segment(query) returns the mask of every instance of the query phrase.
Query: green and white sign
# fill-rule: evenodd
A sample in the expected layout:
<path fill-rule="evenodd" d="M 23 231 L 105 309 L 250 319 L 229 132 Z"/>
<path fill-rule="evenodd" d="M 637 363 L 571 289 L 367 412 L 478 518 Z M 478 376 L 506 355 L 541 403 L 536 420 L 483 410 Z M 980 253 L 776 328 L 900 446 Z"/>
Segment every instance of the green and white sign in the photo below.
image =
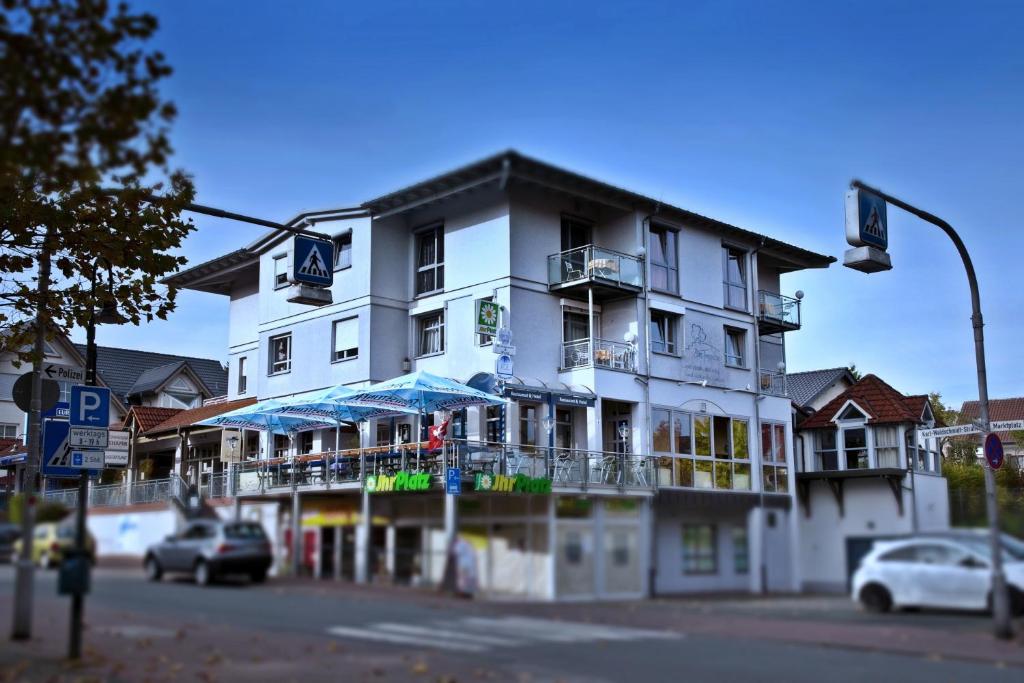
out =
<path fill-rule="evenodd" d="M 497 302 L 482 299 L 476 300 L 476 334 L 494 336 L 497 334 L 500 315 L 500 306 Z"/>
<path fill-rule="evenodd" d="M 477 473 L 474 480 L 474 491 L 481 492 L 530 493 L 537 494 L 551 493 L 552 483 L 550 478 L 542 477 L 536 478 L 527 476 L 523 474 L 519 474 L 512 476 Z"/>
<path fill-rule="evenodd" d="M 414 473 L 406 471 L 401 471 L 393 475 L 368 475 L 365 480 L 364 486 L 367 493 L 401 492 L 416 492 L 429 490 L 431 486 L 431 475 L 427 473 Z"/>

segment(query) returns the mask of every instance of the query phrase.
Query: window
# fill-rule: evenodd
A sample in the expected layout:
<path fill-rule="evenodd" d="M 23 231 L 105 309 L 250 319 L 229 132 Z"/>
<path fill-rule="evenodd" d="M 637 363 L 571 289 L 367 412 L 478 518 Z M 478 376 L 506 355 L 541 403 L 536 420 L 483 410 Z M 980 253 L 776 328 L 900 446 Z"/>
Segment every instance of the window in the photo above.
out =
<path fill-rule="evenodd" d="M 240 357 L 238 361 L 238 368 L 237 393 L 242 394 L 246 393 L 247 389 L 247 357 Z"/>
<path fill-rule="evenodd" d="M 70 381 L 62 380 L 58 381 L 59 387 L 59 402 L 64 403 L 70 403 L 70 397 L 72 382 Z"/>
<path fill-rule="evenodd" d="M 353 232 L 349 231 L 334 238 L 333 242 L 334 254 L 334 270 L 339 270 L 351 267 L 352 233 Z"/>
<path fill-rule="evenodd" d="M 745 331 L 737 328 L 725 327 L 725 364 L 732 367 L 743 368 L 746 366 L 745 361 L 745 341 L 746 335 Z"/>
<path fill-rule="evenodd" d="M 658 290 L 674 293 L 678 292 L 678 272 L 676 243 L 678 235 L 675 231 L 662 226 L 652 225 L 649 230 L 651 287 Z"/>
<path fill-rule="evenodd" d="M 272 337 L 269 340 L 269 375 L 289 372 L 291 368 L 291 358 L 292 354 L 291 341 L 291 333 Z"/>
<path fill-rule="evenodd" d="M 334 362 L 355 358 L 358 356 L 358 340 L 359 332 L 358 317 L 334 321 L 332 327 L 333 345 L 331 359 Z"/>
<path fill-rule="evenodd" d="M 717 574 L 717 559 L 715 531 L 715 526 L 708 524 L 693 525 L 689 524 L 683 524 L 683 574 Z"/>
<path fill-rule="evenodd" d="M 451 426 L 450 437 L 453 439 L 463 440 L 467 438 L 467 409 L 462 409 L 454 412 L 451 418 Z"/>
<path fill-rule="evenodd" d="M 487 406 L 486 411 L 486 427 L 485 431 L 486 437 L 486 441 L 492 443 L 504 443 L 503 410 L 503 406 Z"/>
<path fill-rule="evenodd" d="M 739 310 L 747 311 L 746 278 L 746 272 L 745 251 L 730 247 L 723 247 L 724 271 L 724 306 Z"/>
<path fill-rule="evenodd" d="M 519 406 L 519 444 L 522 446 L 538 446 L 537 433 L 538 406 L 534 404 L 525 404 L 521 403 Z"/>
<path fill-rule="evenodd" d="M 651 351 L 658 353 L 677 354 L 676 333 L 678 325 L 679 316 L 661 311 L 651 310 L 650 329 Z"/>
<path fill-rule="evenodd" d="M 762 422 L 760 426 L 761 432 L 761 441 L 763 477 L 763 491 L 768 492 L 777 492 L 784 493 L 788 492 L 788 472 L 786 464 L 787 458 L 786 436 L 785 425 L 781 423 Z"/>
<path fill-rule="evenodd" d="M 844 447 L 845 469 L 865 469 L 869 467 L 868 457 L 868 453 L 866 445 L 866 429 L 861 427 L 844 430 Z"/>
<path fill-rule="evenodd" d="M 747 529 L 741 526 L 734 526 L 732 529 L 732 544 L 734 567 L 735 574 L 747 574 L 749 571 L 749 547 Z"/>
<path fill-rule="evenodd" d="M 880 468 L 900 468 L 899 453 L 899 434 L 896 426 L 882 425 L 874 427 L 876 465 Z"/>
<path fill-rule="evenodd" d="M 749 439 L 749 420 L 724 416 L 713 416 L 654 408 L 651 413 L 653 430 L 652 443 L 653 451 L 657 454 L 658 480 L 660 484 L 692 488 L 751 490 L 751 473 Z"/>
<path fill-rule="evenodd" d="M 311 431 L 301 432 L 297 437 L 298 447 L 298 454 L 307 454 L 313 452 L 313 432 Z"/>
<path fill-rule="evenodd" d="M 290 445 L 289 441 L 289 437 L 285 435 L 275 434 L 273 442 L 274 458 L 282 458 L 288 455 Z"/>
<path fill-rule="evenodd" d="M 826 429 L 824 430 L 817 430 L 815 434 L 815 470 L 820 471 L 838 470 L 837 443 L 837 431 L 834 429 Z"/>
<path fill-rule="evenodd" d="M 420 233 L 417 237 L 417 255 L 416 288 L 415 292 L 417 296 L 442 290 L 444 286 L 444 242 L 443 225 Z"/>
<path fill-rule="evenodd" d="M 573 428 L 572 411 L 568 409 L 562 409 L 560 408 L 555 410 L 555 447 L 565 449 L 572 448 L 573 444 Z"/>
<path fill-rule="evenodd" d="M 417 356 L 425 356 L 444 353 L 444 314 L 442 310 L 437 312 L 417 318 Z"/>
<path fill-rule="evenodd" d="M 287 276 L 287 266 L 286 255 L 275 256 L 273 261 L 274 271 L 274 288 L 277 289 L 284 287 L 288 285 Z"/>
<path fill-rule="evenodd" d="M 7 439 L 15 439 L 18 435 L 18 424 L 0 424 L 0 438 Z"/>

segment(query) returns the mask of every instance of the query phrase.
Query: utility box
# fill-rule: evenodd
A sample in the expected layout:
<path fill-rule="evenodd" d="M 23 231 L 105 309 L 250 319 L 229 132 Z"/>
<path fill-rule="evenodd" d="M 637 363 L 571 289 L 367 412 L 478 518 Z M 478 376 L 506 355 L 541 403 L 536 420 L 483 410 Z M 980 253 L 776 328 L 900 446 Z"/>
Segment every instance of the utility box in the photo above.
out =
<path fill-rule="evenodd" d="M 63 595 L 84 595 L 88 593 L 90 588 L 90 563 L 87 556 L 69 556 L 60 564 L 58 576 L 58 594 Z"/>

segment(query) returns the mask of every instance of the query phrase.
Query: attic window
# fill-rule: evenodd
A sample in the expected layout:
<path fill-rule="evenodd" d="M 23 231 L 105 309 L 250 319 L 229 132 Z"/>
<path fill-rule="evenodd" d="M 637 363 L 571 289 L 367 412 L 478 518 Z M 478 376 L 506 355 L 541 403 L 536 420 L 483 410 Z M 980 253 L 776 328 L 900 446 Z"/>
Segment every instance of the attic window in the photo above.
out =
<path fill-rule="evenodd" d="M 849 405 L 843 410 L 838 419 L 843 420 L 863 420 L 867 418 L 867 416 L 853 405 Z"/>
<path fill-rule="evenodd" d="M 171 384 L 169 388 L 172 389 L 186 391 L 191 391 L 193 387 L 183 378 L 178 378 Z"/>

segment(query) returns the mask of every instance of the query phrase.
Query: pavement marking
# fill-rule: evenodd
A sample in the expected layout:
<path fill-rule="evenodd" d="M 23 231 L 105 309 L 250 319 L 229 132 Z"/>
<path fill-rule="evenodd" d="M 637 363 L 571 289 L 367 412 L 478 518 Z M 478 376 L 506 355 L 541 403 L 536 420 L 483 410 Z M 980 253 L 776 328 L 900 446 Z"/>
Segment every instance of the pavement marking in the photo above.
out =
<path fill-rule="evenodd" d="M 488 648 L 484 646 L 449 642 L 441 640 L 404 634 L 377 631 L 366 628 L 354 628 L 339 626 L 327 628 L 328 633 L 340 637 L 380 641 L 395 644 L 414 645 L 454 651 L 478 653 L 485 652 Z"/>
<path fill-rule="evenodd" d="M 675 632 L 564 621 L 516 616 L 494 617 L 467 617 L 459 619 L 435 620 L 421 625 L 389 622 L 381 622 L 359 627 L 334 626 L 326 631 L 335 636 L 464 652 L 478 653 L 501 647 L 524 647 L 541 642 L 570 643 L 606 641 L 631 641 L 647 639 L 676 640 L 683 639 L 686 635 Z"/>

